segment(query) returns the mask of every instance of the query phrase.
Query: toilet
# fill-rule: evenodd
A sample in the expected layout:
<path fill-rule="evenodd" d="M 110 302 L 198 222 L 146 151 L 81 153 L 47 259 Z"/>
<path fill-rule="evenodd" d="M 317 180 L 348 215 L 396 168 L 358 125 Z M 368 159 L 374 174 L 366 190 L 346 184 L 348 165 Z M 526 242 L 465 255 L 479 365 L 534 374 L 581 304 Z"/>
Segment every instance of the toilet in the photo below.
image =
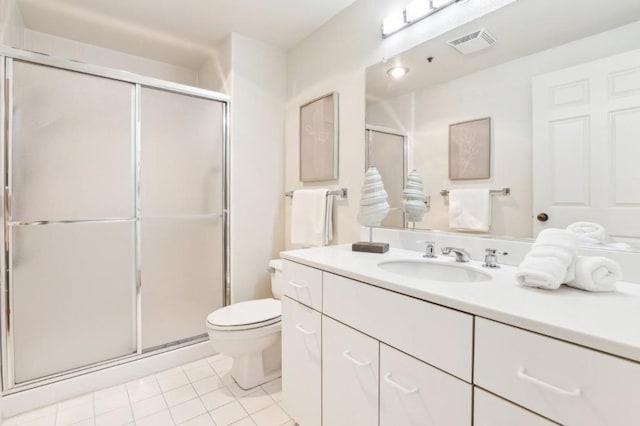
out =
<path fill-rule="evenodd" d="M 242 389 L 249 389 L 281 376 L 281 299 L 283 295 L 282 270 L 282 259 L 269 261 L 269 268 L 271 272 L 271 287 L 274 298 L 246 301 L 232 304 L 217 310 L 207 316 L 207 326 L 210 342 L 216 351 L 233 359 L 231 375 Z"/>

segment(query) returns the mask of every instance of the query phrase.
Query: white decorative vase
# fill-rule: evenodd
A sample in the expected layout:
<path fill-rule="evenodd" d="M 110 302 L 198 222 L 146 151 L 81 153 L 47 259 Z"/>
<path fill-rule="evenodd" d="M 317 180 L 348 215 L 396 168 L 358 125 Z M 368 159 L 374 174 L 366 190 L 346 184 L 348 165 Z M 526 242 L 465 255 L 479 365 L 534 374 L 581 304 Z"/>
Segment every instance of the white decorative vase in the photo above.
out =
<path fill-rule="evenodd" d="M 375 167 L 370 167 L 365 174 L 365 178 L 362 190 L 358 220 L 361 225 L 370 227 L 375 226 L 380 226 L 383 220 L 387 215 L 390 208 L 387 199 L 387 194 L 381 177 L 378 171 Z"/>
<path fill-rule="evenodd" d="M 407 216 L 407 220 L 413 222 L 415 229 L 415 223 L 421 221 L 426 211 L 426 207 L 425 202 L 426 198 L 424 191 L 423 182 L 419 174 L 415 169 L 408 174 L 406 187 L 403 192 L 403 210 Z"/>

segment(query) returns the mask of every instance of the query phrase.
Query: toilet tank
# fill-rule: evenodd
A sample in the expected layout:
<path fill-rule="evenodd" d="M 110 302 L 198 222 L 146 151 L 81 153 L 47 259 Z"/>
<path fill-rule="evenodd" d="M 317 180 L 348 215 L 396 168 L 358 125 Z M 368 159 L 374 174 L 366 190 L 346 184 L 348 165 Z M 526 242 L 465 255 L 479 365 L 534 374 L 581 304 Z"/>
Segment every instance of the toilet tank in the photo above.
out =
<path fill-rule="evenodd" d="M 274 299 L 282 299 L 284 290 L 283 275 L 283 259 L 275 259 L 269 261 L 269 269 L 271 273 L 271 286 Z"/>

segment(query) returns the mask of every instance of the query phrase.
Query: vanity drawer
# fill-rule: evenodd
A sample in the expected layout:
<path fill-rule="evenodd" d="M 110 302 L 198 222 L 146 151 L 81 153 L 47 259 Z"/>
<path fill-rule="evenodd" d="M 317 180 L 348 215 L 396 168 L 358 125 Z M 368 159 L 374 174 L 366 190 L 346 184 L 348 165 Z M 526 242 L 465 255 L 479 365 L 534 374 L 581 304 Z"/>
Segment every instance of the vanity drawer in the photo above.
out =
<path fill-rule="evenodd" d="M 618 358 L 555 339 L 483 319 L 476 318 L 474 383 L 488 390 L 557 422 L 567 425 L 623 425 L 640 424 L 640 405 L 637 400 L 640 395 L 640 364 Z"/>
<path fill-rule="evenodd" d="M 323 305 L 324 313 L 421 360 L 450 373 L 466 381 L 471 383 L 473 324 L 473 316 L 366 284 L 325 272 L 323 279 Z"/>
<path fill-rule="evenodd" d="M 289 297 L 315 309 L 322 312 L 322 271 L 317 269 L 286 260 L 285 259 L 283 268 L 284 280 L 284 294 Z"/>
<path fill-rule="evenodd" d="M 554 426 L 556 424 L 525 409 L 476 387 L 474 390 L 474 426 Z"/>
<path fill-rule="evenodd" d="M 451 426 L 471 425 L 472 405 L 472 386 L 469 384 L 384 344 L 380 344 L 380 426 L 413 426 L 417 425 L 430 426 L 446 425 Z"/>

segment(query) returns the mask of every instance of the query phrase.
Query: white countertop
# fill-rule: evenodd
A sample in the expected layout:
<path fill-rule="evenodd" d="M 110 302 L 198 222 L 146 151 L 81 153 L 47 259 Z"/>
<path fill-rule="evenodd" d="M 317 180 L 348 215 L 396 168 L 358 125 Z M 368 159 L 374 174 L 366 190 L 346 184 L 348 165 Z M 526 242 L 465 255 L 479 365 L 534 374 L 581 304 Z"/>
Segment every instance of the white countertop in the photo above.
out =
<path fill-rule="evenodd" d="M 422 259 L 420 252 L 392 248 L 385 254 L 351 252 L 351 244 L 281 252 L 281 257 L 293 261 L 403 294 L 473 314 L 640 362 L 640 285 L 619 281 L 616 293 L 592 293 L 564 286 L 553 291 L 525 287 L 516 283 L 514 277 L 516 267 L 506 266 L 493 270 L 481 267 L 481 262 L 473 261 L 465 264 L 479 269 L 492 275 L 493 279 L 488 281 L 465 283 L 438 282 L 403 276 L 378 268 L 378 262 L 394 259 Z M 438 261 L 455 263 L 455 257 L 438 256 Z"/>

